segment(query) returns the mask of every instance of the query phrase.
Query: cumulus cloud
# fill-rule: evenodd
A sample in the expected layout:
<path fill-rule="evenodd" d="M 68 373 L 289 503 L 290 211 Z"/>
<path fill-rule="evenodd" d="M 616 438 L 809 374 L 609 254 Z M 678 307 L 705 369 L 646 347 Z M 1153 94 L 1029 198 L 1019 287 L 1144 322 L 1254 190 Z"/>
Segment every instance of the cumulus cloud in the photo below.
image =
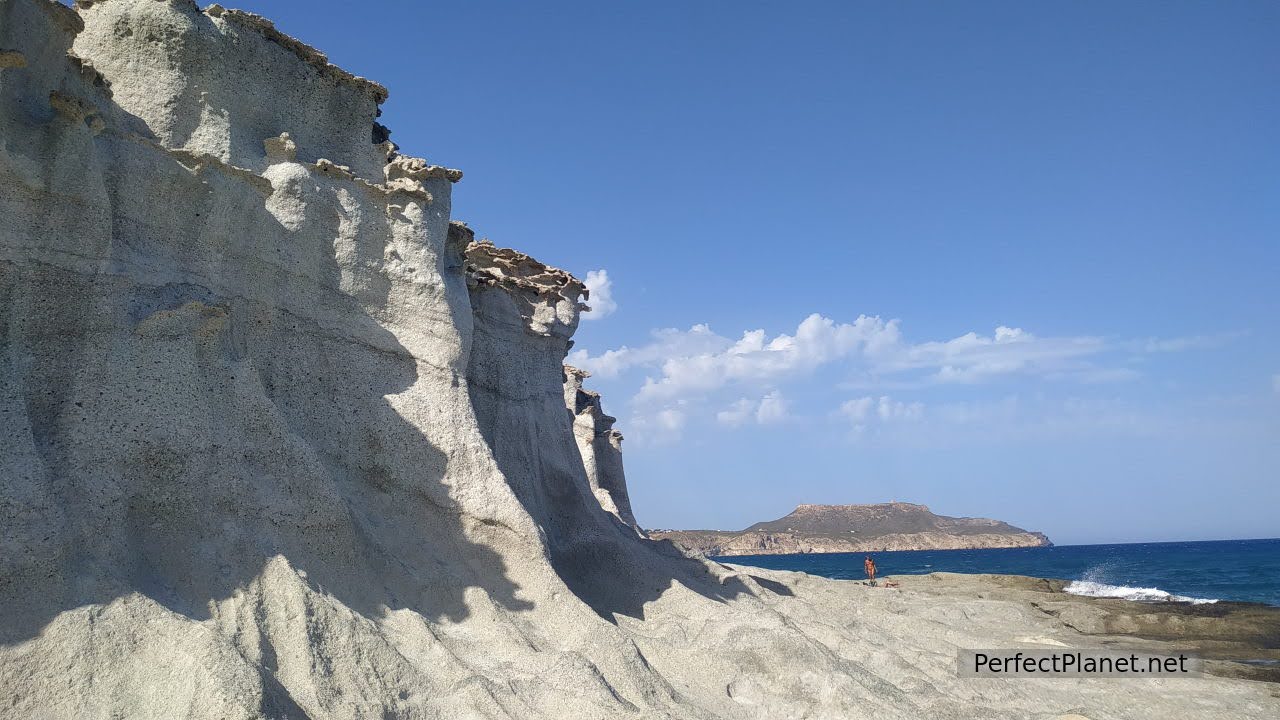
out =
<path fill-rule="evenodd" d="M 919 420 L 924 414 L 924 403 L 896 401 L 889 396 L 872 397 L 865 396 L 844 402 L 840 407 L 838 412 L 853 421 L 855 425 L 864 425 L 870 421 L 887 422 Z"/>
<path fill-rule="evenodd" d="M 751 418 L 756 409 L 756 404 L 746 398 L 741 398 L 728 407 L 718 412 L 716 418 L 720 424 L 732 427 L 737 427 L 742 425 Z"/>
<path fill-rule="evenodd" d="M 892 400 L 887 396 L 881 396 L 877 403 L 877 414 L 881 421 L 914 420 L 919 419 L 923 413 L 923 404 L 919 402 L 907 403 Z"/>
<path fill-rule="evenodd" d="M 758 401 L 741 398 L 716 414 L 716 419 L 719 424 L 731 427 L 738 427 L 753 420 L 762 425 L 779 423 L 788 419 L 789 415 L 788 404 L 780 391 L 772 390 Z"/>
<path fill-rule="evenodd" d="M 583 320 L 596 320 L 604 318 L 611 314 L 617 309 L 617 305 L 612 296 L 612 284 L 606 269 L 588 271 L 584 283 L 589 292 L 588 303 L 592 310 L 582 315 Z"/>
<path fill-rule="evenodd" d="M 611 378 L 630 368 L 658 365 L 670 358 L 687 357 L 717 353 L 733 343 L 715 333 L 706 324 L 697 324 L 686 331 L 670 328 L 651 331 L 650 341 L 644 345 L 634 348 L 627 346 L 609 350 L 597 356 L 591 356 L 585 349 L 575 350 L 568 355 L 566 362 L 574 366 L 589 370 L 596 377 Z"/>
<path fill-rule="evenodd" d="M 685 414 L 678 409 L 668 408 L 657 413 L 657 419 L 660 429 L 670 432 L 677 432 L 683 428 L 685 423 Z"/>
<path fill-rule="evenodd" d="M 660 403 L 673 398 L 704 394 L 738 383 L 770 384 L 838 362 L 879 377 L 913 374 L 920 380 L 931 383 L 975 383 L 1006 374 L 1063 372 L 1089 369 L 1075 361 L 1105 350 L 1104 340 L 1094 337 L 1038 337 L 1022 329 L 1000 326 L 988 337 L 971 332 L 949 340 L 910 344 L 903 339 L 898 321 L 863 315 L 850 323 L 838 323 L 817 313 L 806 317 L 793 332 L 769 337 L 764 330 L 747 331 L 735 340 L 717 334 L 706 325 L 696 325 L 686 331 L 668 329 L 655 332 L 648 344 L 635 348 L 625 346 L 593 356 L 584 349 L 570 354 L 569 362 L 606 378 L 636 367 L 660 371 L 647 377 L 635 399 L 639 401 Z"/>
<path fill-rule="evenodd" d="M 688 419 L 688 415 L 683 405 L 660 408 L 651 412 L 636 413 L 628 421 L 628 437 L 634 439 L 639 445 L 661 445 L 681 440 Z"/>
<path fill-rule="evenodd" d="M 988 333 L 970 332 L 948 339 L 910 341 L 902 332 L 900 320 L 861 315 L 851 322 L 839 322 L 819 314 L 810 314 L 791 331 L 772 335 L 761 329 L 749 330 L 737 337 L 721 335 L 702 323 L 685 330 L 670 328 L 653 331 L 646 342 L 593 354 L 584 348 L 572 352 L 566 361 L 603 379 L 633 373 L 639 389 L 631 399 L 634 423 L 671 435 L 672 419 L 661 414 L 676 407 L 682 418 L 704 416 L 725 427 L 787 420 L 791 413 L 779 389 L 825 369 L 843 374 L 836 387 L 861 389 L 871 394 L 844 403 L 839 412 L 861 427 L 913 420 L 945 420 L 948 409 L 938 405 L 936 418 L 919 403 L 895 400 L 883 392 L 914 391 L 945 385 L 978 385 L 1018 377 L 1082 385 L 1129 381 L 1141 376 L 1131 365 L 1138 355 L 1213 347 L 1227 342 L 1243 333 L 1129 340 L 1086 335 L 1042 336 L 1019 327 L 999 325 Z"/>
<path fill-rule="evenodd" d="M 690 394 L 705 393 L 733 383 L 747 382 L 768 383 L 810 371 L 837 360 L 862 352 L 875 354 L 884 352 L 900 342 L 896 321 L 886 322 L 877 317 L 861 316 L 852 323 L 840 324 L 814 313 L 801 322 L 793 334 L 780 334 L 771 338 L 762 330 L 747 331 L 736 342 L 716 335 L 717 341 L 713 341 L 711 331 L 705 326 L 695 326 L 698 341 L 704 344 L 702 352 L 668 355 L 660 360 L 661 376 L 647 378 L 636 399 L 658 401 Z M 683 340 L 686 344 L 695 339 L 692 330 Z M 583 360 L 589 364 L 593 360 L 588 357 Z"/>
<path fill-rule="evenodd" d="M 839 412 L 848 417 L 856 423 L 862 423 L 869 419 L 875 400 L 869 396 L 849 400 L 843 403 L 840 407 Z"/>
<path fill-rule="evenodd" d="M 788 416 L 788 411 L 786 401 L 779 392 L 775 390 L 766 395 L 761 401 L 756 411 L 756 421 L 761 424 L 771 424 L 784 421 Z"/>

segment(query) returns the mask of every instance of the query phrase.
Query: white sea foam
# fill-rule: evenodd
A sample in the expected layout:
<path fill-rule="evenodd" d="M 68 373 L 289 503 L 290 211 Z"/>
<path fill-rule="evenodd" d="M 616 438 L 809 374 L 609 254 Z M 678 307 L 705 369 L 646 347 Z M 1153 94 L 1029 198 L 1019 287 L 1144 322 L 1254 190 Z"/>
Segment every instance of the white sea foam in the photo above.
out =
<path fill-rule="evenodd" d="M 1112 585 L 1093 581 L 1079 580 L 1070 583 L 1064 588 L 1065 592 L 1081 596 L 1115 598 L 1139 602 L 1183 602 L 1193 604 L 1211 604 L 1219 601 L 1216 599 L 1198 598 L 1171 594 L 1157 588 L 1142 588 Z"/>

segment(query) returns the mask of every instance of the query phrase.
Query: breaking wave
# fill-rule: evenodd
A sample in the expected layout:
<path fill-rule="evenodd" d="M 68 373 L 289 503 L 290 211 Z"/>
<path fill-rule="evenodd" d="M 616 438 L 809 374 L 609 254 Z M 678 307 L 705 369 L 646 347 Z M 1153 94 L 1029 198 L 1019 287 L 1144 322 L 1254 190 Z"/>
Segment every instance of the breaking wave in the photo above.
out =
<path fill-rule="evenodd" d="M 1139 602 L 1183 602 L 1193 604 L 1211 604 L 1219 601 L 1216 599 L 1200 598 L 1176 595 L 1156 588 L 1142 588 L 1112 585 L 1099 582 L 1084 580 L 1078 580 L 1070 583 L 1063 590 L 1068 593 L 1083 596 L 1095 597 L 1116 598 Z"/>

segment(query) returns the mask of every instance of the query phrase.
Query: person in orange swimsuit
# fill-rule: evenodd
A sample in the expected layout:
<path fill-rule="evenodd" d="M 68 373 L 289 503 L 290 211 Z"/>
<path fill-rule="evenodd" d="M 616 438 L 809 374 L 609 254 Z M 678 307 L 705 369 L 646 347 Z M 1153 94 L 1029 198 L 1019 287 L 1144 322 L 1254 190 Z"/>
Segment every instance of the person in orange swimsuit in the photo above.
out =
<path fill-rule="evenodd" d="M 876 564 L 869 554 L 864 558 L 864 568 L 868 578 L 873 585 L 875 584 Z"/>

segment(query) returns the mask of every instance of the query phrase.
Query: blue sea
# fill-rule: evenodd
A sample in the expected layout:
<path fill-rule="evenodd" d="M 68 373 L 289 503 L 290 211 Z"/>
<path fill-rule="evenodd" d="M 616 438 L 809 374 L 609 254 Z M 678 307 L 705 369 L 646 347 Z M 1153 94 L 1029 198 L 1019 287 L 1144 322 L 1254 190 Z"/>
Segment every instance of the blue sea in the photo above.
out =
<path fill-rule="evenodd" d="M 871 553 L 881 575 L 941 572 L 1014 574 L 1074 581 L 1066 591 L 1084 595 L 1116 597 L 1139 601 L 1182 601 L 1187 602 L 1246 601 L 1280 606 L 1280 539 L 1061 546 L 1034 548 L 883 552 Z M 864 579 L 863 553 L 731 556 L 717 559 L 729 563 L 803 572 L 839 579 Z"/>

